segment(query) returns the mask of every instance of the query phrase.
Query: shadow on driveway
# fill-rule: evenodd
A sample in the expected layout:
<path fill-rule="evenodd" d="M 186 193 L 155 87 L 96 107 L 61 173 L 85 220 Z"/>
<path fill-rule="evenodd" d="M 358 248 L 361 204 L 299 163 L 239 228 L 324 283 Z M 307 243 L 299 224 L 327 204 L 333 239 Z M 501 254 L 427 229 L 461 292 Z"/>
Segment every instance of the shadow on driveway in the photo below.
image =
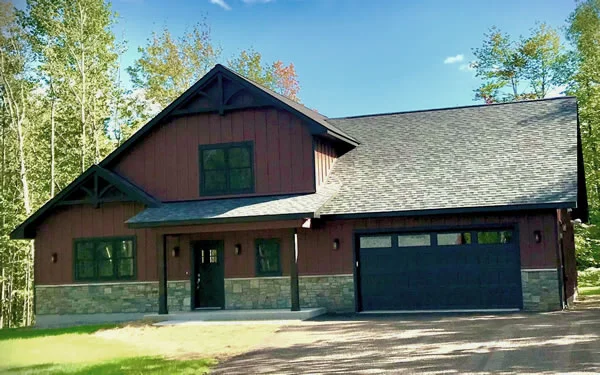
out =
<path fill-rule="evenodd" d="M 226 360 L 214 372 L 218 374 L 239 374 L 358 373 L 407 372 L 430 373 L 529 373 L 600 372 L 600 299 L 580 303 L 572 310 L 548 313 L 525 313 L 478 315 L 441 315 L 331 316 L 284 327 L 258 349 Z"/>

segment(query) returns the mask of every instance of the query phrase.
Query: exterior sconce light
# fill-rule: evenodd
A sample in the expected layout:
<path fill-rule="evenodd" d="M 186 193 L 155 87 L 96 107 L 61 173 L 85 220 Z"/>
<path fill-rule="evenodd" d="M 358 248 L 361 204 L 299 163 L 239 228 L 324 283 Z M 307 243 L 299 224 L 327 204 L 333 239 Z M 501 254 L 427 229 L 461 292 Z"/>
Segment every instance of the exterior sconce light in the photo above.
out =
<path fill-rule="evenodd" d="M 173 247 L 172 250 L 171 255 L 172 253 L 172 257 L 179 257 L 180 251 L 180 246 L 177 245 Z"/>
<path fill-rule="evenodd" d="M 535 243 L 539 243 L 538 244 L 542 242 L 542 236 L 541 231 L 537 230 L 535 230 L 534 233 L 534 237 Z"/>
<path fill-rule="evenodd" d="M 332 246 L 333 250 L 338 250 L 340 246 L 340 242 L 337 238 L 333 240 L 333 244 Z"/>
<path fill-rule="evenodd" d="M 240 255 L 242 250 L 242 248 L 241 244 L 236 244 L 234 247 L 234 254 L 236 255 Z"/>
<path fill-rule="evenodd" d="M 57 263 L 58 257 L 57 253 L 55 252 L 51 254 L 51 263 Z"/>

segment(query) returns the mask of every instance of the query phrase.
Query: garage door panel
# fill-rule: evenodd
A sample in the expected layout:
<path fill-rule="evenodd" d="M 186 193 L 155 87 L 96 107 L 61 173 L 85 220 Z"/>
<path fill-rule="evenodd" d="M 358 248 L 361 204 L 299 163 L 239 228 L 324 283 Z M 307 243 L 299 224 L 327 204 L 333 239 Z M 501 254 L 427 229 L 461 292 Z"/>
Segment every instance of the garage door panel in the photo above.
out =
<path fill-rule="evenodd" d="M 518 244 L 513 241 L 512 231 L 504 230 L 489 230 L 481 237 L 478 232 L 460 230 L 448 233 L 424 233 L 411 238 L 401 234 L 395 242 L 384 238 L 361 240 L 360 244 L 384 244 L 385 247 L 359 248 L 360 276 L 360 293 L 363 310 L 465 309 L 506 308 L 521 307 L 522 301 L 520 290 L 520 264 Z M 427 246 L 401 246 L 416 243 Z M 436 240 L 440 241 L 446 245 L 437 245 Z M 485 243 L 478 243 L 479 237 L 483 239 Z"/>

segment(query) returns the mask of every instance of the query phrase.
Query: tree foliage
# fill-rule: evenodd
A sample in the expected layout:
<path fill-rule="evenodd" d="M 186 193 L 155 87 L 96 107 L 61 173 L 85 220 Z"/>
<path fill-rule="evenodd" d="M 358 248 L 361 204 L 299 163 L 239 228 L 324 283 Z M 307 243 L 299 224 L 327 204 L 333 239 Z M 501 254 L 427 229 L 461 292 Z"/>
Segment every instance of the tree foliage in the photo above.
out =
<path fill-rule="evenodd" d="M 475 100 L 483 100 L 487 103 L 513 101 L 517 100 L 543 98 L 551 91 L 564 84 L 567 80 L 570 57 L 561 42 L 558 32 L 542 22 L 532 29 L 529 36 L 513 39 L 509 34 L 502 32 L 498 27 L 493 27 L 485 34 L 482 46 L 473 49 L 475 60 L 472 64 L 477 76 L 484 82 L 475 92 Z"/>
<path fill-rule="evenodd" d="M 136 89 L 142 89 L 145 94 L 145 98 L 161 108 L 165 107 L 199 79 L 215 65 L 221 55 L 221 48 L 213 43 L 210 28 L 206 21 L 195 25 L 178 38 L 174 37 L 166 27 L 159 33 L 153 32 L 146 46 L 137 48 L 142 56 L 134 62 L 134 66 L 127 68 L 133 84 Z"/>
<path fill-rule="evenodd" d="M 232 69 L 255 82 L 260 84 L 293 100 L 299 101 L 298 93 L 300 89 L 297 75 L 293 63 L 286 66 L 282 61 L 278 60 L 272 63 L 263 63 L 262 59 L 262 55 L 253 49 L 241 51 L 238 56 L 231 58 L 228 62 L 228 66 Z"/>

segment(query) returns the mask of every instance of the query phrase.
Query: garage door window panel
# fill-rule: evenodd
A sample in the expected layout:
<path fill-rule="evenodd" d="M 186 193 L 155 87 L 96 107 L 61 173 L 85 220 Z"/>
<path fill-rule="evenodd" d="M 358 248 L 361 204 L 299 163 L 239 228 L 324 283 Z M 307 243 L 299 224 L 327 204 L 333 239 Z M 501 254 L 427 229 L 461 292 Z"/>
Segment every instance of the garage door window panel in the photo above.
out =
<path fill-rule="evenodd" d="M 360 237 L 360 247 L 364 249 L 373 248 L 392 248 L 392 235 L 387 235 L 385 236 L 376 236 Z"/>
<path fill-rule="evenodd" d="M 397 238 L 398 243 L 398 247 L 424 247 L 431 246 L 431 234 L 410 234 L 408 235 L 399 235 Z"/>
<path fill-rule="evenodd" d="M 512 243 L 513 238 L 512 231 L 482 231 L 477 233 L 477 244 L 507 244 Z"/>
<path fill-rule="evenodd" d="M 464 245 L 468 245 L 472 243 L 471 232 L 455 232 L 451 233 L 437 233 L 437 245 L 441 246 Z"/>

